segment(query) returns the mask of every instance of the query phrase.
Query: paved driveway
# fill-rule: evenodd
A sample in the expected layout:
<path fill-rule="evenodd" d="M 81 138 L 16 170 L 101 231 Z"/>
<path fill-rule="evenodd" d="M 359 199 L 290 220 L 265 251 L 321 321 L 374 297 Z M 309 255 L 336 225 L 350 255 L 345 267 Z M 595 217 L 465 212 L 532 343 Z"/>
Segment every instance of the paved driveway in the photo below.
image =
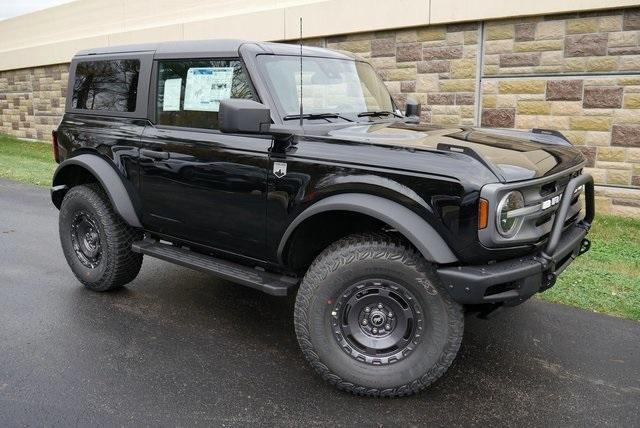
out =
<path fill-rule="evenodd" d="M 49 203 L 48 190 L 0 181 L 0 425 L 273 425 L 331 424 L 348 425 L 529 425 L 587 425 L 638 426 L 640 422 L 640 323 L 585 312 L 566 307 L 532 301 L 488 321 L 468 317 L 462 350 L 447 374 L 424 394 L 395 400 L 353 397 L 337 391 L 316 378 L 298 351 L 292 324 L 293 300 L 277 298 L 147 257 L 137 281 L 119 293 L 100 294 L 84 290 L 69 271 L 60 250 L 57 233 L 57 211 Z"/>

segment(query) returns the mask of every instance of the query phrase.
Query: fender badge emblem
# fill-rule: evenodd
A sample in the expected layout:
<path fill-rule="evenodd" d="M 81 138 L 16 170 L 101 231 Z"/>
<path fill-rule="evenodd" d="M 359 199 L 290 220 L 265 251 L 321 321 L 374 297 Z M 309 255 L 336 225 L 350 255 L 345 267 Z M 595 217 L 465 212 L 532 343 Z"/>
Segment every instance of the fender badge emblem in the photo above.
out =
<path fill-rule="evenodd" d="M 287 172 L 287 164 L 283 162 L 274 162 L 273 167 L 273 171 L 274 175 L 278 178 L 281 178 L 285 176 Z"/>

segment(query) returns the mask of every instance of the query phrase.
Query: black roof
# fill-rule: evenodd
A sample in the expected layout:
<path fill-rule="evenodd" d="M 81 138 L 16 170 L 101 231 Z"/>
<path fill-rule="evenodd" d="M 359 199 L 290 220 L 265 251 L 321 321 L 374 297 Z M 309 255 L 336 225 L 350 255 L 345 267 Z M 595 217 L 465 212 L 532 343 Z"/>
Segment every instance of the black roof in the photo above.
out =
<path fill-rule="evenodd" d="M 266 53 L 284 55 L 300 55 L 300 46 L 296 44 L 265 42 L 259 42 L 231 39 L 216 39 L 211 40 L 178 41 L 112 46 L 82 50 L 78 52 L 75 56 L 100 55 L 107 55 L 142 52 L 154 53 L 156 58 L 199 57 L 215 56 L 230 57 L 238 57 L 240 46 L 254 53 Z M 316 56 L 346 59 L 356 59 L 355 55 L 347 52 L 303 46 L 303 56 Z"/>

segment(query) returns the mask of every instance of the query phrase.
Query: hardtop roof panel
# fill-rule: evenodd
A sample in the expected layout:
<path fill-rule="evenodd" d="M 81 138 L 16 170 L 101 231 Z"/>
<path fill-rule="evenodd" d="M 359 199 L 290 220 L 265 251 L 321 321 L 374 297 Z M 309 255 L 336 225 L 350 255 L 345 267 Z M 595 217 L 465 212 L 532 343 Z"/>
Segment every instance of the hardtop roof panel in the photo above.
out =
<path fill-rule="evenodd" d="M 96 55 L 108 55 L 133 53 L 154 53 L 155 58 L 166 58 L 211 57 L 239 57 L 239 49 L 243 45 L 253 54 L 263 53 L 285 55 L 299 55 L 300 51 L 299 45 L 293 44 L 249 41 L 233 39 L 215 39 L 213 40 L 178 41 L 154 43 L 122 45 L 81 50 L 74 57 L 80 57 Z M 347 52 L 337 51 L 322 48 L 303 46 L 303 56 L 316 56 L 340 59 L 356 59 L 355 55 Z"/>
<path fill-rule="evenodd" d="M 242 40 L 225 40 L 207 40 L 185 41 L 177 41 L 154 43 L 124 45 L 112 46 L 88 49 L 79 51 L 76 56 L 117 54 L 122 53 L 149 52 L 155 52 L 156 56 L 162 56 L 168 54 L 189 54 L 196 55 L 205 53 L 209 55 L 222 56 L 237 56 L 239 46 L 246 42 Z"/>

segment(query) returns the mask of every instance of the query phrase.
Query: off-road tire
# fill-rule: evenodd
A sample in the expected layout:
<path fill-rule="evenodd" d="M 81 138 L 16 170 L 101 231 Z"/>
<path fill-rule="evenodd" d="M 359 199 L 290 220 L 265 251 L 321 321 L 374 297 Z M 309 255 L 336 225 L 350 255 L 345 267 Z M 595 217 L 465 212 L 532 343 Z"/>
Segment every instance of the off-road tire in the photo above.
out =
<path fill-rule="evenodd" d="M 59 230 L 62 248 L 66 259 L 71 269 L 80 282 L 86 287 L 94 291 L 106 291 L 119 288 L 135 279 L 141 267 L 143 258 L 142 254 L 136 253 L 130 249 L 133 242 L 142 239 L 142 232 L 126 224 L 114 210 L 107 196 L 97 183 L 74 186 L 66 194 L 61 204 L 59 216 Z M 78 212 L 87 212 L 95 221 L 101 247 L 101 255 L 96 267 L 92 268 L 85 266 L 80 260 L 74 249 L 71 234 L 72 223 Z"/>
<path fill-rule="evenodd" d="M 462 307 L 453 301 L 441 286 L 432 266 L 411 246 L 389 235 L 368 233 L 349 236 L 332 244 L 317 257 L 308 270 L 298 291 L 294 314 L 295 331 L 301 348 L 306 358 L 323 379 L 340 389 L 358 395 L 392 397 L 410 395 L 421 391 L 443 375 L 454 359 L 462 341 L 464 320 Z M 354 358 L 341 347 L 336 339 L 330 320 L 336 300 L 351 284 L 370 277 L 386 277 L 405 287 L 424 309 L 424 335 L 411 353 L 395 362 L 383 365 L 366 364 Z"/>

